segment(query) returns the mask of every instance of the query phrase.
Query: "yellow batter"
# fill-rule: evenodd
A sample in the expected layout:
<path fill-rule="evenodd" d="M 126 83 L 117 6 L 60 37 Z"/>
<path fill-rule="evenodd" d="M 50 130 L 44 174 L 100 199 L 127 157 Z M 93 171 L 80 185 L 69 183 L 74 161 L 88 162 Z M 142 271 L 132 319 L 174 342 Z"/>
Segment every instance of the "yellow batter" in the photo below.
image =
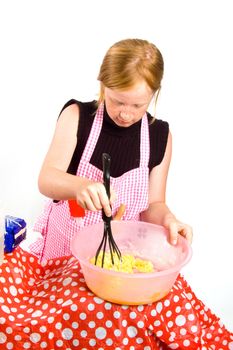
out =
<path fill-rule="evenodd" d="M 103 268 L 120 272 L 130 273 L 147 272 L 153 272 L 154 268 L 152 262 L 147 260 L 143 260 L 139 258 L 135 258 L 133 255 L 127 254 L 122 254 L 122 258 L 120 261 L 118 257 L 114 252 L 114 266 L 112 263 L 111 256 L 109 252 L 106 252 L 105 255 Z M 98 257 L 96 265 L 100 267 L 102 266 L 102 260 L 103 252 L 101 251 Z M 94 257 L 90 259 L 91 264 L 95 264 L 95 257 Z"/>

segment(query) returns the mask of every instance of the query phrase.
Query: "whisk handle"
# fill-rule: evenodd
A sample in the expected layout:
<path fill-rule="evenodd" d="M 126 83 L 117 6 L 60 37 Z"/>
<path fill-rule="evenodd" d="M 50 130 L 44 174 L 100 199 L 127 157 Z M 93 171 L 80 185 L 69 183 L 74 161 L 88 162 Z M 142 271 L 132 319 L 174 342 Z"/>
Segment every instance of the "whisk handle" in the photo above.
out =
<path fill-rule="evenodd" d="M 110 197 L 110 168 L 111 158 L 109 154 L 105 153 L 102 154 L 103 173 L 103 181 L 108 197 L 109 199 Z"/>

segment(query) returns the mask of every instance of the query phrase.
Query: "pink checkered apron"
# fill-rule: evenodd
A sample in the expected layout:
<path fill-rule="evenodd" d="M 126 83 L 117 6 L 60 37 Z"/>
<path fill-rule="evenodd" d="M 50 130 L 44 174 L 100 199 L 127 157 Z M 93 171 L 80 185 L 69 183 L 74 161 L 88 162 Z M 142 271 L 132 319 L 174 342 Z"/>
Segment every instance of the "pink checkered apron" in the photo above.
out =
<path fill-rule="evenodd" d="M 35 225 L 34 230 L 42 233 L 43 237 L 30 246 L 30 251 L 44 260 L 63 256 L 67 256 L 71 254 L 70 246 L 73 235 L 82 227 L 100 222 L 102 219 L 102 215 L 101 211 L 98 212 L 86 211 L 83 219 L 76 220 L 70 216 L 69 206 L 67 201 L 59 201 L 57 204 L 50 200 L 47 205 L 44 212 Z M 117 193 L 117 198 L 112 207 L 113 217 L 122 203 L 126 204 L 126 210 L 122 220 L 139 220 L 140 213 L 148 207 L 148 192 L 149 170 L 148 165 L 150 153 L 148 123 L 147 115 L 145 114 L 142 119 L 141 129 L 140 156 L 140 163 L 139 167 L 128 172 L 119 177 L 115 178 L 111 177 L 111 185 Z M 102 182 L 103 176 L 102 171 L 90 164 L 90 160 L 101 132 L 103 120 L 103 103 L 98 109 L 93 123 L 89 137 L 80 161 L 76 175 L 88 178 L 95 181 Z"/>

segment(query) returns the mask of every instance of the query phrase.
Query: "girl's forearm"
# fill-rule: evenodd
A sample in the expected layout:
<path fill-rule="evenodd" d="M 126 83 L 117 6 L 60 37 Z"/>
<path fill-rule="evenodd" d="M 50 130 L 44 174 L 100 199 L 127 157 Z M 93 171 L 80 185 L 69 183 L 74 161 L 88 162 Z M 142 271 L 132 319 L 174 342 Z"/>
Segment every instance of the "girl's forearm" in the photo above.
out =
<path fill-rule="evenodd" d="M 65 200 L 69 199 L 76 198 L 76 194 L 78 189 L 82 187 L 82 185 L 89 180 L 75 175 L 69 174 L 61 170 L 54 168 L 45 169 L 47 170 L 42 170 L 39 177 L 38 182 L 38 186 L 41 193 L 46 196 L 53 199 L 61 200 Z"/>

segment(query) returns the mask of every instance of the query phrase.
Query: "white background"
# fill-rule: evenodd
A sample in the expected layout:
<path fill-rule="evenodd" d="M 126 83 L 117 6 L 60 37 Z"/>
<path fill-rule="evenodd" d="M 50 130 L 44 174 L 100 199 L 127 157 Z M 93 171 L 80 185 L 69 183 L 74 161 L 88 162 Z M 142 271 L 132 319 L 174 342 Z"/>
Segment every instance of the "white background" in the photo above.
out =
<path fill-rule="evenodd" d="M 232 182 L 232 153 L 233 145 L 231 121 L 233 115 L 232 98 L 233 72 L 232 34 L 233 28 L 230 1 L 147 0 L 139 1 L 122 0 L 114 1 L 105 0 L 65 1 L 9 1 L 1 2 L 0 9 L 1 60 L 0 69 L 1 98 L 0 103 L 0 194 L 1 206 L 7 213 L 25 218 L 30 226 L 44 201 L 37 188 L 37 178 L 41 163 L 49 145 L 60 109 L 67 100 L 74 98 L 86 101 L 96 98 L 98 91 L 97 75 L 100 63 L 108 47 L 118 40 L 130 37 L 144 38 L 155 43 L 163 53 L 165 64 L 165 73 L 162 90 L 157 109 L 157 117 L 169 121 L 173 139 L 173 157 L 168 180 L 167 203 L 180 219 L 192 225 L 194 230 L 193 258 L 183 272 L 198 297 L 218 315 L 229 329 L 233 332 L 232 223 L 232 203 L 233 199 Z"/>

